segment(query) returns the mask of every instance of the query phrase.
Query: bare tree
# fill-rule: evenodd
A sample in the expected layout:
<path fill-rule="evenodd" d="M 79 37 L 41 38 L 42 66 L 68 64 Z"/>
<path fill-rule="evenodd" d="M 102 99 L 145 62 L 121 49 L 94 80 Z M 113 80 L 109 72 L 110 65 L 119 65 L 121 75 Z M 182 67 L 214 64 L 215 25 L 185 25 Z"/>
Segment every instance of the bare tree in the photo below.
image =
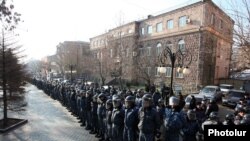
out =
<path fill-rule="evenodd" d="M 154 79 L 155 75 L 154 76 L 154 71 L 153 72 L 152 69 L 153 66 L 153 70 L 154 70 L 154 66 L 156 66 L 157 62 L 157 60 L 155 58 L 147 56 L 149 55 L 148 52 L 147 48 L 139 48 L 138 53 L 136 56 L 135 60 L 136 66 L 135 64 L 136 68 L 136 73 L 135 71 L 137 78 L 138 76 L 139 80 L 144 80 L 149 87 L 152 83 Z"/>
<path fill-rule="evenodd" d="M 232 1 L 228 1 L 229 7 L 230 8 L 226 9 L 235 22 L 233 35 L 234 39 L 234 45 L 237 50 L 235 55 L 237 55 L 236 60 L 236 66 L 235 71 L 241 71 L 246 69 L 250 69 L 250 23 L 250 1 L 248 0 L 240 0 L 235 1 L 231 0 Z"/>

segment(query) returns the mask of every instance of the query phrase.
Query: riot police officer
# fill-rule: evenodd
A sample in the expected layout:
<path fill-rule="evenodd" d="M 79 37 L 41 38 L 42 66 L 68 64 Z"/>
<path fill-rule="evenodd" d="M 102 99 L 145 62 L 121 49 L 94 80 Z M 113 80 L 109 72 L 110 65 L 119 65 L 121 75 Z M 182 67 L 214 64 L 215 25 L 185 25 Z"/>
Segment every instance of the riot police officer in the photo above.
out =
<path fill-rule="evenodd" d="M 106 141 L 110 141 L 112 138 L 112 123 L 111 119 L 112 115 L 113 107 L 112 99 L 108 99 L 106 102 L 106 125 L 105 123 L 106 127 L 106 133 L 105 131 L 106 137 Z"/>
<path fill-rule="evenodd" d="M 188 119 L 187 117 L 188 121 L 187 123 L 184 127 L 183 130 L 182 130 L 184 134 L 184 138 L 183 141 L 196 141 L 196 134 L 200 129 L 199 123 L 198 122 L 196 118 L 196 114 L 195 111 L 191 110 L 188 110 L 187 115 Z"/>
<path fill-rule="evenodd" d="M 118 95 L 114 95 L 112 98 L 113 105 L 114 109 L 113 110 L 111 119 L 112 123 L 112 141 L 121 141 L 123 140 L 123 136 L 124 122 L 125 112 L 122 106 L 121 99 Z"/>
<path fill-rule="evenodd" d="M 204 130 L 204 126 L 207 125 L 219 125 L 220 123 L 218 115 L 218 112 L 211 112 L 208 119 L 203 122 L 202 125 L 202 130 Z"/>
<path fill-rule="evenodd" d="M 235 125 L 234 122 L 234 115 L 232 114 L 227 114 L 224 121 L 223 120 L 223 125 Z"/>
<path fill-rule="evenodd" d="M 152 107 L 153 103 L 153 100 L 151 95 L 149 94 L 145 94 L 142 98 L 142 106 L 139 110 L 139 122 L 138 126 L 139 130 L 139 141 L 154 141 L 155 135 L 158 139 L 160 136 L 160 119 L 158 114 L 156 110 Z"/>
<path fill-rule="evenodd" d="M 126 107 L 125 111 L 124 128 L 123 137 L 123 141 L 136 141 L 136 131 L 137 127 L 136 127 L 138 123 L 138 109 L 135 105 L 135 98 L 132 96 L 127 96 L 125 100 L 125 109 Z"/>
<path fill-rule="evenodd" d="M 173 96 L 169 98 L 169 103 L 170 107 L 167 107 L 165 111 L 164 121 L 164 125 L 166 129 L 166 133 L 165 138 L 166 141 L 179 141 L 179 135 L 180 131 L 186 123 L 185 118 L 179 106 L 179 99 L 176 97 Z"/>
<path fill-rule="evenodd" d="M 100 93 L 102 94 L 99 94 L 98 98 L 99 102 L 97 111 L 98 118 L 99 130 L 99 135 L 100 135 L 99 137 L 101 138 L 100 141 L 105 139 L 104 137 L 105 129 L 105 125 L 104 121 L 106 112 L 105 105 L 107 98 L 105 94 L 104 93 Z"/>

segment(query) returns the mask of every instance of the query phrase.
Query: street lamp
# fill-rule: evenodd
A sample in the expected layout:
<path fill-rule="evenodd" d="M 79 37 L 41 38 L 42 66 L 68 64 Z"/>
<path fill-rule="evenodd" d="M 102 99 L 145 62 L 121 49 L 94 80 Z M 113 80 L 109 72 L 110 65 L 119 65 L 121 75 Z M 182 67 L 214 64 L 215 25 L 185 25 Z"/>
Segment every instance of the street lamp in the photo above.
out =
<path fill-rule="evenodd" d="M 162 51 L 158 57 L 159 57 L 159 61 L 161 65 L 160 66 L 157 71 L 160 73 L 164 73 L 165 74 L 167 70 L 166 67 L 171 67 L 171 73 L 170 90 L 170 96 L 174 95 L 173 94 L 173 76 L 174 68 L 177 67 L 177 72 L 179 73 L 188 74 L 191 72 L 189 68 L 187 67 L 191 64 L 192 60 L 192 55 L 187 49 L 179 48 L 178 48 L 175 53 L 169 46 L 166 46 Z M 167 98 L 166 101 L 167 103 Z"/>

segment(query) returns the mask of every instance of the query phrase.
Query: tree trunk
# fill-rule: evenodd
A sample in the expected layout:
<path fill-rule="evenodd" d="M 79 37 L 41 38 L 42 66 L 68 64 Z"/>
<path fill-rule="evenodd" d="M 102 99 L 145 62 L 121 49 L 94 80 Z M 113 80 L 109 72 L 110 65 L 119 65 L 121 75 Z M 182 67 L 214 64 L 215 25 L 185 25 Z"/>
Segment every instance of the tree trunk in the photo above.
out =
<path fill-rule="evenodd" d="M 6 64 L 5 60 L 6 62 L 5 57 L 5 44 L 4 44 L 5 42 L 4 37 L 4 33 L 2 29 L 2 68 L 3 66 L 2 71 L 2 77 L 3 81 L 2 83 L 3 93 L 3 97 L 4 107 L 3 112 L 4 116 L 3 121 L 4 119 L 4 127 L 7 123 L 7 100 L 6 85 L 6 75 L 4 74 L 6 74 L 5 70 L 6 72 L 5 68 L 6 70 L 6 66 L 5 62 Z"/>

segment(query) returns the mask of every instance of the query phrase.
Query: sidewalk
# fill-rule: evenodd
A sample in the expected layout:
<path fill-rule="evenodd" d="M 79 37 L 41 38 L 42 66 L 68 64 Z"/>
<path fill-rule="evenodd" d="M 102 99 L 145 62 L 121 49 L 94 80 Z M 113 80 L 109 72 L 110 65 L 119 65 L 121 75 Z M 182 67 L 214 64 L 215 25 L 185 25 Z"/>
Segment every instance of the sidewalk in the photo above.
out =
<path fill-rule="evenodd" d="M 28 104 L 25 111 L 18 115 L 15 112 L 15 117 L 13 113 L 9 113 L 9 117 L 12 117 L 28 119 L 28 123 L 13 131 L 4 134 L 0 134 L 0 141 L 95 141 L 99 140 L 93 136 L 95 135 L 91 135 L 83 128 L 85 127 L 80 127 L 80 124 L 76 118 L 70 114 L 66 108 L 62 106 L 59 102 L 52 99 L 41 91 L 36 88 L 35 86 L 28 84 L 26 89 L 27 91 L 26 99 Z M 2 118 L 2 112 L 1 110 L 0 118 Z"/>

